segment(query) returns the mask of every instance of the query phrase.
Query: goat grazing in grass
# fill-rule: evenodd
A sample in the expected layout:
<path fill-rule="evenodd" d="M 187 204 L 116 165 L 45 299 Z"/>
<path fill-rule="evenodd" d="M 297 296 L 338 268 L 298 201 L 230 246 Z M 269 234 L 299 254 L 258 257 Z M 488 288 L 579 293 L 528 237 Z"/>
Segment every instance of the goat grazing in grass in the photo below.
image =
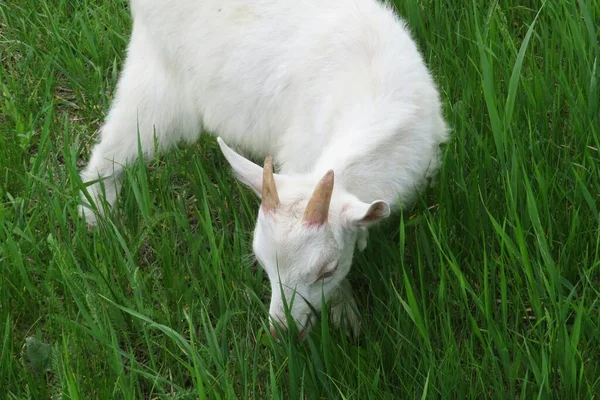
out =
<path fill-rule="evenodd" d="M 272 290 L 270 309 L 271 330 L 288 327 L 284 303 L 289 304 L 289 318 L 304 335 L 313 323 L 322 301 L 331 302 L 332 322 L 339 324 L 342 314 L 355 335 L 358 331 L 358 318 L 347 275 L 351 267 L 354 249 L 367 247 L 367 228 L 411 200 L 438 168 L 441 144 L 448 137 L 436 86 L 405 25 L 388 6 L 372 0 L 131 0 L 133 30 L 113 103 L 87 166 L 80 174 L 84 182 L 96 181 L 86 188 L 96 207 L 91 207 L 84 196 L 81 211 L 89 225 L 97 223 L 93 208 L 104 213 L 99 197 L 104 193 L 106 204 L 113 205 L 120 189 L 120 179 L 124 166 L 138 157 L 138 136 L 145 157 L 153 156 L 156 140 L 161 151 L 178 141 L 196 141 L 202 130 L 216 134 L 222 152 L 240 180 L 262 198 L 253 238 L 253 251 L 270 279 Z M 227 147 L 228 142 L 248 155 L 266 158 L 263 168 Z"/>

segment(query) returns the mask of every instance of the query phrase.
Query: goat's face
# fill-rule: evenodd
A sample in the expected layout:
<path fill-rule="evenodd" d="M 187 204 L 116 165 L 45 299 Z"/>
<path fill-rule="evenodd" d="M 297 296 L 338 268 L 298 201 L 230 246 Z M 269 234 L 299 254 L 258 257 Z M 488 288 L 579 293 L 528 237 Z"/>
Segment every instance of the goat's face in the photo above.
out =
<path fill-rule="evenodd" d="M 329 300 L 349 271 L 358 236 L 368 225 L 388 216 L 390 212 L 388 204 L 382 201 L 376 201 L 370 204 L 362 202 L 341 188 L 334 189 L 334 172 L 329 170 L 317 183 L 312 177 L 273 174 L 271 158 L 267 157 L 264 169 L 234 152 L 219 137 L 218 141 L 222 151 L 240 180 L 251 188 L 262 200 L 253 237 L 253 252 L 268 275 L 272 290 L 270 313 L 271 324 L 287 329 L 289 320 L 305 335 L 316 318 L 316 313 L 321 310 L 322 303 Z M 291 319 L 286 318 L 286 309 Z"/>

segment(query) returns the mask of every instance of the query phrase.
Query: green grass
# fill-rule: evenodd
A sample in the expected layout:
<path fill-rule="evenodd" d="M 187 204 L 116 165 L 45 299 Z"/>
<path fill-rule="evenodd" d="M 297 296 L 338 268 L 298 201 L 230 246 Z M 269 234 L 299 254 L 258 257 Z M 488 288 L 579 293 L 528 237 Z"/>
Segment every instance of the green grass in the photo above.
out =
<path fill-rule="evenodd" d="M 413 208 L 374 230 L 366 253 L 358 254 L 350 277 L 361 304 L 363 336 L 359 345 L 323 323 L 302 344 L 285 336 L 279 344 L 268 336 L 267 313 L 270 285 L 251 258 L 250 239 L 258 200 L 235 182 L 213 139 L 206 135 L 195 146 L 183 146 L 147 164 L 128 167 L 122 198 L 115 213 L 90 232 L 76 216 L 78 174 L 108 107 L 123 57 L 131 22 L 125 0 L 0 0 L 0 398 L 136 399 L 141 398 L 342 398 L 346 399 L 417 398 L 597 398 L 600 391 L 600 49 L 600 2 L 592 0 L 560 1 L 398 0 L 398 12 L 407 19 L 439 84 L 453 138 L 446 150 L 438 185 L 430 189 Z"/>

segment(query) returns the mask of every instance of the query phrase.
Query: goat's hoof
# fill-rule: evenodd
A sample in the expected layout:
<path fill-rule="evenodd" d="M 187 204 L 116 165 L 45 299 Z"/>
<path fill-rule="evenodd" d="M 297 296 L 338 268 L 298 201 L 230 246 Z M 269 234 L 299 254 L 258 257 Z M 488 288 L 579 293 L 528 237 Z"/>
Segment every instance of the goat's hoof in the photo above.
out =
<path fill-rule="evenodd" d="M 97 224 L 97 217 L 93 210 L 87 205 L 81 204 L 78 207 L 78 214 L 86 223 L 88 227 L 88 228 L 92 228 L 96 226 Z"/>

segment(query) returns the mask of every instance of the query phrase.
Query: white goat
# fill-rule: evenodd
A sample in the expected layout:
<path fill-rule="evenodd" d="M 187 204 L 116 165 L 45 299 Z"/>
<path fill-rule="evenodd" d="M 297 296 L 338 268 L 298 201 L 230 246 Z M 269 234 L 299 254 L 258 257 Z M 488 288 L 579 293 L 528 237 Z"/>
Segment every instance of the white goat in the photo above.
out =
<path fill-rule="evenodd" d="M 138 134 L 146 158 L 153 155 L 155 137 L 163 150 L 179 140 L 196 141 L 202 129 L 219 135 L 220 148 L 239 179 L 262 198 L 253 239 L 253 252 L 268 274 L 273 292 L 270 305 L 271 331 L 275 334 L 273 323 L 288 328 L 284 310 L 284 299 L 297 326 L 304 335 L 316 318 L 311 306 L 319 311 L 322 301 L 336 301 L 331 310 L 334 323 L 339 324 L 342 313 L 355 334 L 358 330 L 358 321 L 347 278 L 355 246 L 365 249 L 368 226 L 388 216 L 392 210 L 409 202 L 437 168 L 440 157 L 439 145 L 448 138 L 437 89 L 406 27 L 389 6 L 370 0 L 131 0 L 133 29 L 127 55 L 114 100 L 86 169 L 80 174 L 84 183 L 103 178 L 107 204 L 113 205 L 120 188 L 120 177 L 124 166 L 138 157 Z M 280 172 L 274 175 L 271 158 L 267 156 L 264 169 L 228 148 L 225 140 L 257 158 L 271 155 Z M 102 213 L 100 183 L 92 183 L 87 190 Z M 88 224 L 95 225 L 97 219 L 87 203 L 81 207 Z"/>

